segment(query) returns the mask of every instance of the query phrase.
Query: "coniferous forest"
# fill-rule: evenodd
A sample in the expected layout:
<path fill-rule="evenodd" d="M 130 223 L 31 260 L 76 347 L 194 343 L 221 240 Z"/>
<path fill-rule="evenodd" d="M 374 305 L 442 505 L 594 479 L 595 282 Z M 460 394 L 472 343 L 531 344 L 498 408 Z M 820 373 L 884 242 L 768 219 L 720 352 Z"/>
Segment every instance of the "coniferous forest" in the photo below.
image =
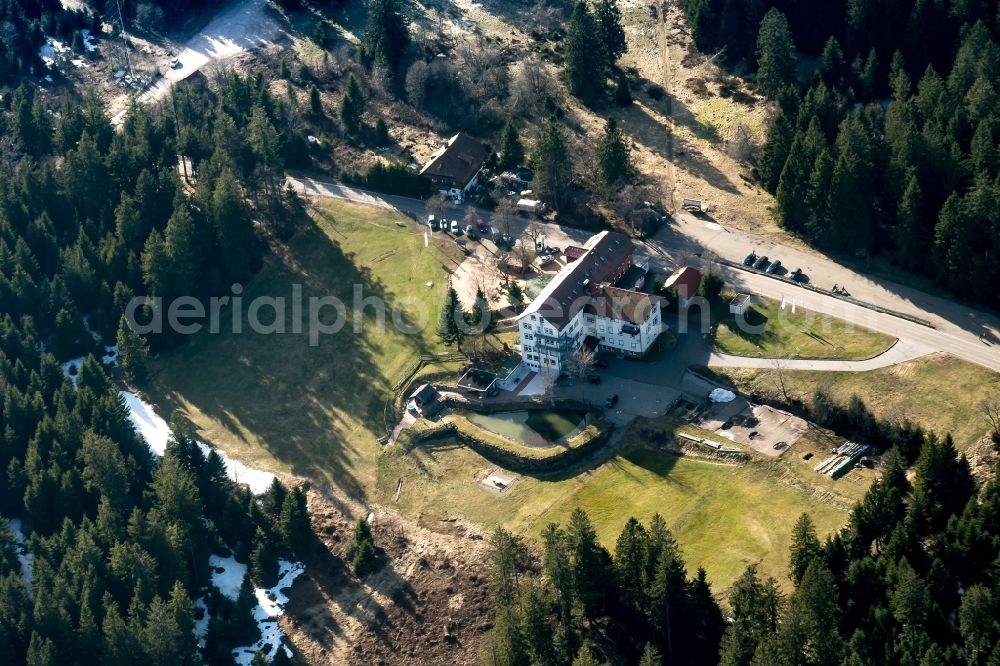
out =
<path fill-rule="evenodd" d="M 106 346 L 118 344 L 125 378 L 140 378 L 148 351 L 178 344 L 169 334 L 141 339 L 122 323 L 125 306 L 134 295 L 211 295 L 256 272 L 268 239 L 284 237 L 298 209 L 297 200 L 278 185 L 286 149 L 273 125 L 286 110 L 270 97 L 262 81 L 231 74 L 212 92 L 200 85 L 179 86 L 163 109 L 131 106 L 117 130 L 96 95 L 50 103 L 31 83 L 20 83 L 3 94 L 0 133 L 0 455 L 0 662 L 12 664 L 140 664 L 233 663 L 232 648 L 253 644 L 261 637 L 250 611 L 257 603 L 252 587 L 276 584 L 279 557 L 294 559 L 313 545 L 305 496 L 276 482 L 262 502 L 227 478 L 223 461 L 214 450 L 205 455 L 180 422 L 172 424 L 173 435 L 162 458 L 155 458 L 134 431 L 117 385 L 99 360 Z M 35 34 L 76 19 L 75 14 L 29 3 L 3 2 L 2 78 L 6 84 L 35 64 L 22 56 L 36 51 Z M 250 575 L 235 602 L 210 585 L 209 556 L 214 552 L 249 562 Z M 210 618 L 201 651 L 193 627 L 205 610 Z M 70 378 L 60 365 L 78 357 L 86 358 Z M 10 522 L 17 519 L 25 542 L 20 554 Z M 30 557 L 30 576 L 24 575 L 19 557 Z M 188 166 L 178 165 L 178 152 L 191 157 Z M 197 181 L 187 177 L 186 167 L 198 168 Z M 274 663 L 287 659 L 279 648 Z"/>
<path fill-rule="evenodd" d="M 995 286 L 1000 282 L 1000 192 L 997 152 L 1000 124 L 997 95 L 1000 90 L 1000 16 L 996 2 L 978 0 L 838 0 L 815 2 L 750 0 L 682 0 L 693 38 L 702 52 L 722 52 L 726 62 L 742 71 L 754 71 L 761 91 L 778 105 L 756 167 L 761 186 L 776 196 L 778 223 L 820 247 L 860 258 L 883 257 L 905 269 L 933 279 L 960 297 L 995 306 L 1000 304 Z"/>
<path fill-rule="evenodd" d="M 617 539 L 613 554 L 600 545 L 588 516 L 577 508 L 566 526 L 550 525 L 543 531 L 541 557 L 533 557 L 521 539 L 499 528 L 492 537 L 491 587 L 497 618 L 492 648 L 493 663 L 505 665 L 635 663 L 643 664 L 722 664 L 732 666 L 931 664 L 960 666 L 994 664 L 1000 659 L 1000 597 L 1000 484 L 995 477 L 980 489 L 949 438 L 925 437 L 912 482 L 907 477 L 907 462 L 895 448 L 886 455 L 883 473 L 851 513 L 845 528 L 822 540 L 806 513 L 793 526 L 787 582 L 761 576 L 752 564 L 727 592 L 731 617 L 725 618 L 701 569 L 691 575 L 664 519 L 655 514 L 647 526 L 629 518 Z M 794 590 L 784 594 L 782 582 L 792 584 Z"/>

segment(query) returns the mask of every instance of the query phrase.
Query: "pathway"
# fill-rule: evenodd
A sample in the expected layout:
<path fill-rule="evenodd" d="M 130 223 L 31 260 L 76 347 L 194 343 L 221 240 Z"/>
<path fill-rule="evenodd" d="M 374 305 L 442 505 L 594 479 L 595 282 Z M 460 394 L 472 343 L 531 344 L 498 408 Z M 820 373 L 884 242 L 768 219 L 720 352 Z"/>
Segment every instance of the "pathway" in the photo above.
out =
<path fill-rule="evenodd" d="M 805 370 L 839 372 L 858 372 L 879 369 L 912 360 L 936 351 L 918 343 L 899 341 L 886 351 L 869 359 L 853 361 L 844 360 L 793 359 L 748 357 L 712 352 L 706 364 L 710 367 L 753 368 L 767 368 L 785 370 Z"/>

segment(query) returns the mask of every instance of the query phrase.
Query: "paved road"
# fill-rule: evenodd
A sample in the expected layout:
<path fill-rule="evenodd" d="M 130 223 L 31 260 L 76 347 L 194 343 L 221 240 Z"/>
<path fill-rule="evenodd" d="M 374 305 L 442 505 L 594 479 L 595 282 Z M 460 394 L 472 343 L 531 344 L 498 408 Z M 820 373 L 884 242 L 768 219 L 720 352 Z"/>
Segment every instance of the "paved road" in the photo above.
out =
<path fill-rule="evenodd" d="M 783 246 L 680 212 L 675 223 L 663 229 L 653 238 L 639 244 L 639 251 L 648 255 L 654 268 L 668 272 L 680 265 L 690 265 L 718 272 L 737 289 L 789 302 L 797 307 L 832 316 L 897 337 L 904 345 L 881 361 L 887 365 L 936 351 L 941 351 L 1000 372 L 1000 318 L 944 298 L 878 278 L 866 277 L 819 254 Z M 786 281 L 716 263 L 716 256 L 740 263 L 750 249 L 780 260 L 788 267 L 800 266 L 810 276 L 813 286 L 828 287 L 837 284 L 847 285 L 854 298 L 931 321 L 933 328 L 888 314 L 883 314 L 833 296 L 808 290 Z M 302 195 L 337 198 L 397 209 L 419 220 L 426 219 L 425 203 L 415 199 L 371 192 L 314 179 L 288 177 L 288 183 Z M 559 247 L 585 241 L 590 232 L 548 224 L 545 228 L 548 243 Z M 518 218 L 514 225 L 514 234 L 522 233 L 528 221 Z M 479 210 L 479 215 L 488 220 L 490 211 Z M 989 342 L 978 338 L 985 328 Z M 758 360 L 749 360 L 743 366 L 752 367 Z M 837 369 L 842 362 L 833 362 L 829 369 Z M 461 217 L 462 211 L 456 208 L 456 217 Z M 907 353 L 906 359 L 897 355 Z M 725 362 L 720 355 L 716 361 Z"/>

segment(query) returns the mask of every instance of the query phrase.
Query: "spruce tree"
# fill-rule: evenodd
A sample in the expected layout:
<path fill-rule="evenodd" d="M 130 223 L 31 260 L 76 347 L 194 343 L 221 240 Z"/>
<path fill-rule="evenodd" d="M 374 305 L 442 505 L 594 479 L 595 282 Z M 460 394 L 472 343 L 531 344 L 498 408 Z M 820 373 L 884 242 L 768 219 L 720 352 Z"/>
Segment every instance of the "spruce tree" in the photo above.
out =
<path fill-rule="evenodd" d="M 363 94 L 359 84 L 352 73 L 349 77 L 341 103 L 340 112 L 340 117 L 341 121 L 348 133 L 353 134 L 357 133 L 361 126 L 361 120 L 365 107 L 365 102 Z"/>
<path fill-rule="evenodd" d="M 644 527 L 634 517 L 630 517 L 617 539 L 614 556 L 614 564 L 618 579 L 618 585 L 625 602 L 632 604 L 636 609 L 641 610 L 644 606 L 645 598 L 643 586 L 645 564 L 649 538 Z"/>
<path fill-rule="evenodd" d="M 606 122 L 604 132 L 597 146 L 597 165 L 599 184 L 608 197 L 618 185 L 629 181 L 633 174 L 633 167 L 631 157 L 631 145 L 613 118 L 609 118 Z"/>
<path fill-rule="evenodd" d="M 627 77 L 623 74 L 621 74 L 616 78 L 615 97 L 615 103 L 621 107 L 627 107 L 632 105 L 634 100 L 632 96 Z"/>
<path fill-rule="evenodd" d="M 605 44 L 592 14 L 586 3 L 581 0 L 575 6 L 567 32 L 566 43 L 566 76 L 571 92 L 586 104 L 592 104 L 604 95 L 608 57 Z"/>
<path fill-rule="evenodd" d="M 578 507 L 572 512 L 567 530 L 572 562 L 572 572 L 575 595 L 581 605 L 585 617 L 593 621 L 602 614 L 605 608 L 607 586 L 613 575 L 607 551 L 600 544 L 590 519 L 584 511 Z"/>
<path fill-rule="evenodd" d="M 362 41 L 362 48 L 366 59 L 370 62 L 393 70 L 399 63 L 402 55 L 409 43 L 408 23 L 395 0 L 370 0 L 368 6 L 367 21 Z"/>
<path fill-rule="evenodd" d="M 260 587 L 269 588 L 277 584 L 279 569 L 278 554 L 271 539 L 261 527 L 257 527 L 254 537 L 250 559 L 250 575 L 253 581 Z"/>
<path fill-rule="evenodd" d="M 292 553 L 299 557 L 304 556 L 312 538 L 309 512 L 307 506 L 306 496 L 299 487 L 295 487 L 291 492 L 286 494 L 281 509 L 278 526 L 284 541 Z"/>
<path fill-rule="evenodd" d="M 795 67 L 796 57 L 793 39 L 786 17 L 775 7 L 767 12 L 761 23 L 757 43 L 757 60 L 758 64 L 757 79 L 762 92 L 769 98 L 774 99 L 786 87 L 795 83 Z"/>
<path fill-rule="evenodd" d="M 656 647 L 651 643 L 646 643 L 643 652 L 643 654 L 639 662 L 639 666 L 662 666 L 663 662 L 660 654 Z"/>
<path fill-rule="evenodd" d="M 478 287 L 473 305 L 467 316 L 467 322 L 472 333 L 480 334 L 491 331 L 495 328 L 495 323 L 485 295 L 481 287 Z"/>
<path fill-rule="evenodd" d="M 820 544 L 815 527 L 808 513 L 802 513 L 792 528 L 790 551 L 789 575 L 794 585 L 798 586 L 809 565 L 820 553 Z"/>
<path fill-rule="evenodd" d="M 525 157 L 523 147 L 521 143 L 517 129 L 512 119 L 508 119 L 504 126 L 500 138 L 498 166 L 501 169 L 513 168 L 521 165 Z"/>
<path fill-rule="evenodd" d="M 437 332 L 439 338 L 446 344 L 455 344 L 457 348 L 461 348 L 461 342 L 465 335 L 465 325 L 466 315 L 455 288 L 449 287 L 440 311 Z"/>
<path fill-rule="evenodd" d="M 541 134 L 531 152 L 530 165 L 534 172 L 534 189 L 543 200 L 551 202 L 558 209 L 568 182 L 569 161 L 566 140 L 558 121 L 554 116 L 550 116 L 544 123 Z"/>
<path fill-rule="evenodd" d="M 324 115 L 321 97 L 318 87 L 314 84 L 311 84 L 309 92 L 310 115 L 316 119 L 321 119 Z"/>
<path fill-rule="evenodd" d="M 224 279 L 228 282 L 237 281 L 247 278 L 250 274 L 254 264 L 254 258 L 258 255 L 257 246 L 257 239 L 253 229 L 253 224 L 245 204 L 237 181 L 231 170 L 226 168 L 216 181 L 211 206 L 211 218 L 214 225 L 216 240 L 220 249 Z"/>
<path fill-rule="evenodd" d="M 608 68 L 613 69 L 621 55 L 625 53 L 627 49 L 626 37 L 622 24 L 622 17 L 621 12 L 615 0 L 598 0 L 594 9 L 594 17 L 608 60 Z"/>
<path fill-rule="evenodd" d="M 125 380 L 132 385 L 145 379 L 146 369 L 146 363 L 149 351 L 148 344 L 144 337 L 133 331 L 124 314 L 120 320 L 117 335 L 118 361 L 122 369 Z"/>

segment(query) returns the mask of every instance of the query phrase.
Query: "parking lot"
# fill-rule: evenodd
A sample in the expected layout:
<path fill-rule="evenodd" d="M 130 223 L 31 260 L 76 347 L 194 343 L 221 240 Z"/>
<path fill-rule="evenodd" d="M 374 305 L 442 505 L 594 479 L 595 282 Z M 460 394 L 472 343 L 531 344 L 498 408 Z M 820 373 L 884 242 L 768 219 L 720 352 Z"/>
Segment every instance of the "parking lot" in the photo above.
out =
<path fill-rule="evenodd" d="M 750 448 L 766 456 L 779 457 L 792 447 L 808 429 L 808 423 L 803 419 L 765 405 L 752 405 L 742 398 L 738 397 L 731 402 L 714 405 L 698 417 L 695 425 L 713 431 L 718 435 Z"/>

